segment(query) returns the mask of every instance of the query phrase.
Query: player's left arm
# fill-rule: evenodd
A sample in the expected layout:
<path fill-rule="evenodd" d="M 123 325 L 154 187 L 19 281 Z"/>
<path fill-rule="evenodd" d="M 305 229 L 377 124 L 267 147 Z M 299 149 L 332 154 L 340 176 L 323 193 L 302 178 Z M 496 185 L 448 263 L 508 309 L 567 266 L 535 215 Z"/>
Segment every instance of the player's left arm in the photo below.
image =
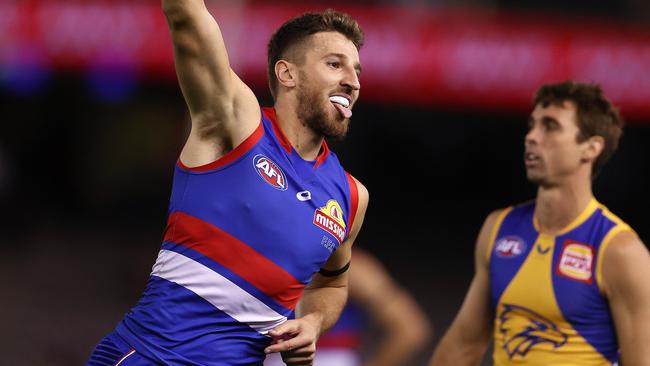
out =
<path fill-rule="evenodd" d="M 647 249 L 635 233 L 628 231 L 622 231 L 614 236 L 605 251 L 602 261 L 602 273 L 604 289 L 610 303 L 620 347 L 622 363 L 626 365 L 650 366 L 650 352 L 646 349 L 650 343 L 650 255 Z"/>
<path fill-rule="evenodd" d="M 274 339 L 273 344 L 265 349 L 266 353 L 282 352 L 284 362 L 288 365 L 310 365 L 314 359 L 317 340 L 323 333 L 335 324 L 347 300 L 348 286 L 348 274 L 347 267 L 350 263 L 352 246 L 361 228 L 367 207 L 369 198 L 368 190 L 355 179 L 359 196 L 358 207 L 349 236 L 330 257 L 323 267 L 321 273 L 315 273 L 298 303 L 296 310 L 296 319 L 288 321 L 272 330 L 270 334 Z"/>

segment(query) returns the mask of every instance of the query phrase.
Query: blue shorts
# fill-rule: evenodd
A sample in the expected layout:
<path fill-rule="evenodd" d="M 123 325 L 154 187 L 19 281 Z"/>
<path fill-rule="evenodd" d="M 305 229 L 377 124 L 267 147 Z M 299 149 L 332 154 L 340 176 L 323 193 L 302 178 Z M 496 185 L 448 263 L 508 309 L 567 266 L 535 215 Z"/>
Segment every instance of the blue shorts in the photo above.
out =
<path fill-rule="evenodd" d="M 190 361 L 166 361 L 154 360 L 137 351 L 125 341 L 126 340 L 114 331 L 108 335 L 99 342 L 90 356 L 86 366 L 147 366 L 184 365 L 194 365 L 197 364 Z M 246 365 L 251 366 L 264 366 L 260 361 Z M 222 362 L 217 365 L 228 365 Z"/>
<path fill-rule="evenodd" d="M 123 340 L 119 335 L 113 332 L 101 340 L 95 348 L 86 365 L 87 366 L 157 366 L 159 364 L 147 358 L 140 354 Z"/>

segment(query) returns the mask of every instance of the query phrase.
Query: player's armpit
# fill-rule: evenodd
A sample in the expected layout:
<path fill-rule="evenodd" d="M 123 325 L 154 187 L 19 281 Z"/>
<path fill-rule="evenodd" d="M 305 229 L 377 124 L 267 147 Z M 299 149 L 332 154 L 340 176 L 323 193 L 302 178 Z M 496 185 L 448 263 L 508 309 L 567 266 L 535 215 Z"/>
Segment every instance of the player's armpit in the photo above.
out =
<path fill-rule="evenodd" d="M 650 342 L 650 255 L 647 249 L 634 232 L 624 231 L 615 235 L 603 253 L 602 264 L 604 290 L 610 304 L 621 352 L 621 363 L 632 365 L 650 365 L 650 353 L 646 350 Z"/>

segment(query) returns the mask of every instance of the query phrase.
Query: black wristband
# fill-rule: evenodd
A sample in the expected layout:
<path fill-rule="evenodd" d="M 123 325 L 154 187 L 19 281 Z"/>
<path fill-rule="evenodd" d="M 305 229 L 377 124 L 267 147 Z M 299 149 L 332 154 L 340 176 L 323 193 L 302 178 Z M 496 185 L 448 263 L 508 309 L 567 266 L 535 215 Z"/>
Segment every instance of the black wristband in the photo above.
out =
<path fill-rule="evenodd" d="M 349 261 L 346 265 L 339 269 L 330 271 L 322 268 L 319 271 L 320 274 L 326 277 L 334 277 L 339 275 L 345 272 L 349 269 L 350 265 Z"/>

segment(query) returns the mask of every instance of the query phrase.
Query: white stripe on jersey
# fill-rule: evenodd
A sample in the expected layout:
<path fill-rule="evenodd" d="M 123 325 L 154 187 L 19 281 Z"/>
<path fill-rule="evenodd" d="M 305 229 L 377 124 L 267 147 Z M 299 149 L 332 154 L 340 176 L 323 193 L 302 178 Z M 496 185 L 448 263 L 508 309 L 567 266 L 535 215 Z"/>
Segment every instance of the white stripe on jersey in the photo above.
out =
<path fill-rule="evenodd" d="M 151 275 L 157 276 L 180 285 L 193 292 L 236 320 L 249 326 L 262 334 L 266 334 L 275 327 L 285 322 L 287 318 L 270 308 L 261 301 L 216 272 L 200 263 L 175 252 L 161 249 Z"/>
<path fill-rule="evenodd" d="M 136 351 L 137 350 L 133 349 L 120 359 L 114 366 L 118 366 L 127 358 L 136 352 Z"/>

